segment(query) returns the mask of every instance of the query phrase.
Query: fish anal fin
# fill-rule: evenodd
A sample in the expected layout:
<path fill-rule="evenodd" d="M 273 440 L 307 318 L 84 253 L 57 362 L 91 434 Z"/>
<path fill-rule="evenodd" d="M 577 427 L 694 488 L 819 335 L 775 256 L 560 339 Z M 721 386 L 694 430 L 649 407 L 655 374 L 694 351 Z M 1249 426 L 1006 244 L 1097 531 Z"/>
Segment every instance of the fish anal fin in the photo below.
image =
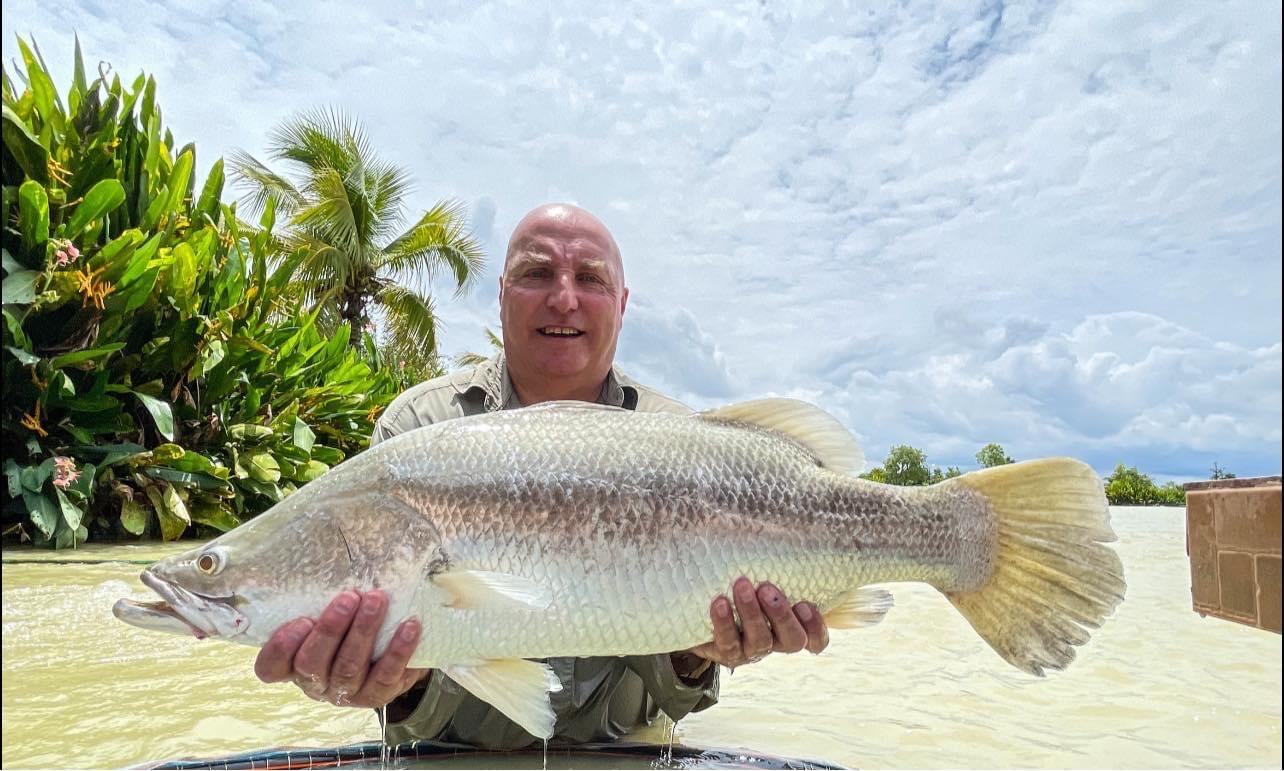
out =
<path fill-rule="evenodd" d="M 872 587 L 861 587 L 840 597 L 834 606 L 823 614 L 827 627 L 839 629 L 851 629 L 871 626 L 881 622 L 894 603 L 891 593 L 884 589 Z"/>
<path fill-rule="evenodd" d="M 549 696 L 550 692 L 560 691 L 562 687 L 557 676 L 547 664 L 523 659 L 493 659 L 474 663 L 443 666 L 440 670 L 473 695 L 490 704 L 535 737 L 545 739 L 552 737 L 556 718 Z"/>
<path fill-rule="evenodd" d="M 464 569 L 466 570 L 449 570 L 432 575 L 432 581 L 447 593 L 445 605 L 458 609 L 514 609 L 539 610 L 547 608 L 551 604 L 552 596 L 544 587 L 524 577 L 499 572 Z"/>
<path fill-rule="evenodd" d="M 804 448 L 823 466 L 839 473 L 857 475 L 864 469 L 864 454 L 850 431 L 834 417 L 816 406 L 800 400 L 785 398 L 766 398 L 729 405 L 699 413 L 698 418 L 714 421 L 749 424 L 770 430 L 782 435 Z"/>

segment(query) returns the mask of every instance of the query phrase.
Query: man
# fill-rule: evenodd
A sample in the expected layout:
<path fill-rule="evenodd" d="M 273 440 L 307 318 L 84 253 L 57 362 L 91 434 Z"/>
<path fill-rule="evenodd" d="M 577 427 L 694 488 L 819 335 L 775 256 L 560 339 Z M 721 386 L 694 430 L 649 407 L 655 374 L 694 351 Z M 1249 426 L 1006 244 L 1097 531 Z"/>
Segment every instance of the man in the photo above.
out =
<path fill-rule="evenodd" d="M 396 398 L 376 425 L 371 444 L 417 427 L 457 417 L 563 399 L 597 402 L 642 411 L 690 413 L 687 407 L 623 376 L 612 364 L 628 296 L 619 249 L 605 225 L 587 211 L 563 203 L 537 207 L 518 223 L 510 240 L 499 285 L 504 354 L 475 368 L 421 383 Z M 256 659 L 256 674 L 265 682 L 292 680 L 311 698 L 359 707 L 387 707 L 388 740 L 436 739 L 492 748 L 517 748 L 531 744 L 535 738 L 440 673 L 405 667 L 423 632 L 417 619 L 404 620 L 382 658 L 370 664 L 375 635 L 387 610 L 387 597 L 378 591 L 341 593 L 316 621 L 298 618 L 277 630 Z M 550 659 L 564 689 L 550 696 L 558 718 L 553 741 L 580 742 L 612 740 L 653 720 L 661 709 L 675 720 L 717 702 L 718 664 L 733 668 L 760 660 L 771 652 L 822 651 L 828 644 L 827 628 L 815 607 L 803 601 L 793 605 L 769 582 L 755 586 L 742 576 L 732 588 L 732 597 L 714 597 L 710 609 L 715 639 L 688 651 L 651 656 Z"/>

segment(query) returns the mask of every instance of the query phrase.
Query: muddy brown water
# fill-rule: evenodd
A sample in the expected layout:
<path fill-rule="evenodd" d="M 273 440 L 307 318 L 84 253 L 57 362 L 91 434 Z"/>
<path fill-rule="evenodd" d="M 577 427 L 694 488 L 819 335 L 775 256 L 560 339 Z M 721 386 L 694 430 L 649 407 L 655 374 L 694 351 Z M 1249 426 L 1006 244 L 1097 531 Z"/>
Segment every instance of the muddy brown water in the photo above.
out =
<path fill-rule="evenodd" d="M 1276 634 L 1193 613 L 1181 508 L 1114 508 L 1114 520 L 1129 584 L 1128 598 L 1067 671 L 1041 679 L 1021 674 L 994 655 L 943 598 L 923 585 L 890 585 L 898 603 L 883 623 L 871 629 L 837 632 L 824 656 L 778 655 L 724 677 L 720 704 L 680 721 L 676 739 L 684 744 L 816 759 L 853 767 L 950 768 L 1180 768 L 1281 767 L 1281 637 Z M 220 756 L 273 746 L 331 746 L 377 740 L 381 731 L 373 711 L 315 704 L 287 685 L 262 685 L 251 672 L 256 649 L 150 632 L 125 625 L 111 616 L 110 607 L 121 596 L 149 596 L 137 579 L 141 564 L 193 546 L 189 544 L 94 546 L 57 554 L 14 549 L 3 552 L 3 767 L 120 767 L 168 758 Z M 633 738 L 660 743 L 664 728 L 657 725 Z M 27 563 L 41 560 L 86 559 L 94 564 Z"/>

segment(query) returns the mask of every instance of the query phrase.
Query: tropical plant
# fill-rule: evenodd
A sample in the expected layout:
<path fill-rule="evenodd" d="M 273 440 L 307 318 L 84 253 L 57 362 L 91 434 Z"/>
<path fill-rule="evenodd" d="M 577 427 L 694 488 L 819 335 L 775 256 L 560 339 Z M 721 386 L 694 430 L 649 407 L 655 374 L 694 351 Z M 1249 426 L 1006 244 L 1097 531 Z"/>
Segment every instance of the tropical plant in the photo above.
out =
<path fill-rule="evenodd" d="M 476 366 L 487 361 L 497 353 L 502 353 L 504 349 L 503 339 L 494 333 L 488 326 L 484 331 L 493 352 L 489 355 L 473 352 L 466 352 L 455 357 L 455 366 L 462 367 Z"/>
<path fill-rule="evenodd" d="M 483 263 L 483 250 L 467 231 L 462 206 L 443 200 L 425 212 L 403 232 L 403 206 L 410 187 L 406 170 L 378 159 L 357 122 L 334 110 L 318 110 L 288 119 L 271 133 L 268 150 L 271 160 L 285 164 L 286 172 L 278 173 L 246 152 L 237 150 L 231 157 L 231 173 L 248 191 L 244 201 L 256 212 L 275 199 L 278 213 L 287 220 L 282 238 L 285 252 L 305 251 L 294 288 L 321 311 L 320 322 L 327 332 L 346 322 L 352 348 L 361 342 L 361 333 L 373 324 L 376 310 L 383 318 L 391 342 L 384 345 L 390 357 L 418 362 L 425 370 L 440 366 L 435 362 L 439 323 L 431 297 L 408 287 L 425 281 L 445 270 L 460 293 L 474 281 Z"/>
<path fill-rule="evenodd" d="M 374 418 L 400 389 L 395 376 L 348 348 L 349 330 L 327 337 L 289 289 L 304 254 L 277 255 L 273 203 L 267 203 L 257 229 L 248 229 L 221 200 L 223 163 L 216 160 L 199 192 L 194 180 L 195 148 L 190 143 L 175 153 L 173 136 L 162 126 L 154 79 L 140 75 L 128 89 L 105 71 L 88 81 L 77 40 L 72 85 L 63 103 L 38 52 L 19 39 L 26 71 L 21 93 L 3 72 L 4 267 L 3 442 L 6 474 L 4 530 L 52 546 L 73 546 L 96 534 L 156 532 L 170 540 L 194 528 L 218 531 L 234 527 L 364 445 Z"/>

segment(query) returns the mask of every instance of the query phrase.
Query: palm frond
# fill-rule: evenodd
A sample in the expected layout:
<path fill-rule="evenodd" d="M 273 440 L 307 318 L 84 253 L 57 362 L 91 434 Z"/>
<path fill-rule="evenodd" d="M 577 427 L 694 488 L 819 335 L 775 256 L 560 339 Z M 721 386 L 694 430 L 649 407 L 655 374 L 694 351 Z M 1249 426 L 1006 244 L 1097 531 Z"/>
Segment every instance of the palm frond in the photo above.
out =
<path fill-rule="evenodd" d="M 269 137 L 269 148 L 273 158 L 295 163 L 306 176 L 328 168 L 346 172 L 362 159 L 371 157 L 371 147 L 358 122 L 336 108 L 320 108 L 291 117 L 272 131 Z"/>
<path fill-rule="evenodd" d="M 388 283 L 382 289 L 375 299 L 386 313 L 390 340 L 393 345 L 413 350 L 429 351 L 435 355 L 437 335 L 440 322 L 435 313 L 431 298 L 399 285 Z"/>
<path fill-rule="evenodd" d="M 386 259 L 385 267 L 398 278 L 421 277 L 432 278 L 443 265 L 452 273 L 456 287 L 456 296 L 460 295 L 475 282 L 484 264 L 484 252 L 478 242 L 467 232 L 462 203 L 441 201 L 426 213 L 416 224 L 383 249 Z"/>
<path fill-rule="evenodd" d="M 245 190 L 240 200 L 255 214 L 262 212 L 269 197 L 277 201 L 277 213 L 288 217 L 305 204 L 303 196 L 291 181 L 279 175 L 248 153 L 241 150 L 234 150 L 229 157 L 229 165 L 232 177 L 236 180 L 237 186 Z"/>

